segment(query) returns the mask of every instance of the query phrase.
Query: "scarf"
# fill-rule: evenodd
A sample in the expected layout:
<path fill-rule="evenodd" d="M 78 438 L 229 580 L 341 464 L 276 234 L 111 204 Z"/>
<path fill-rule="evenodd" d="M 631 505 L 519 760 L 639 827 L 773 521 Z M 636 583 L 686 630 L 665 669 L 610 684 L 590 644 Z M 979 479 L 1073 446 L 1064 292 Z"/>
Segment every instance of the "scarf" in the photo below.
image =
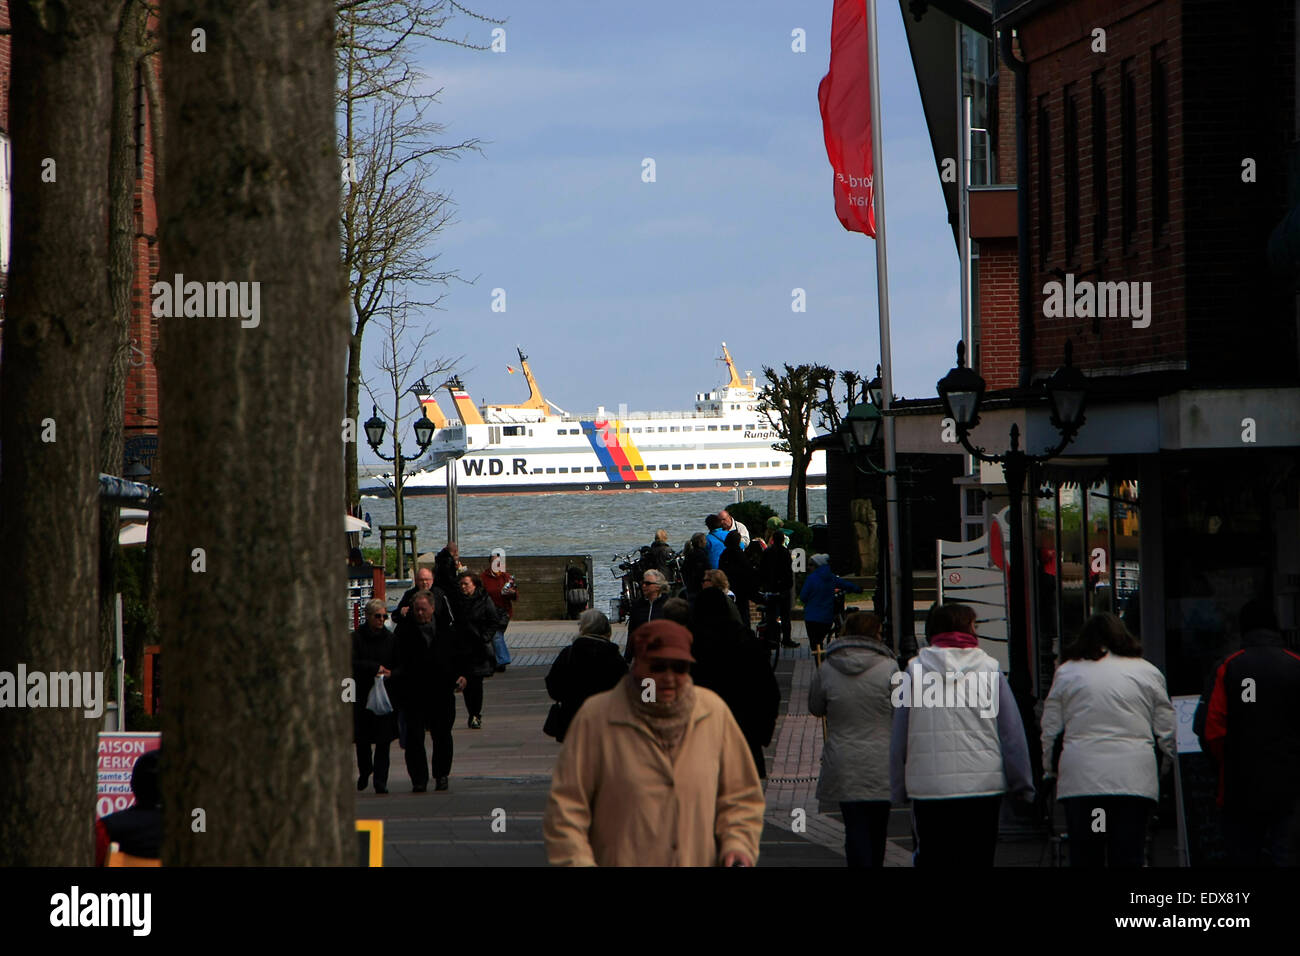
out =
<path fill-rule="evenodd" d="M 641 684 L 629 675 L 624 686 L 634 713 L 648 728 L 674 765 L 694 708 L 694 685 L 688 675 L 679 687 L 675 700 L 671 702 L 643 702 Z"/>
<path fill-rule="evenodd" d="M 960 632 L 944 632 L 933 636 L 929 642 L 931 646 L 941 648 L 972 648 L 980 646 L 976 635 Z"/>

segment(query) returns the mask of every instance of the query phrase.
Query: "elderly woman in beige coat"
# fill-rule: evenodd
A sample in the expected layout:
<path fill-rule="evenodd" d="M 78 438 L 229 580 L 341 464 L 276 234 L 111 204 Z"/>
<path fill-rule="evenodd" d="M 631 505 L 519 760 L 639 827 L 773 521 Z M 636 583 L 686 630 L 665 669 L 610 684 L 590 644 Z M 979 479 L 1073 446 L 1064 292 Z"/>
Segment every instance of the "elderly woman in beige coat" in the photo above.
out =
<path fill-rule="evenodd" d="M 809 692 L 809 713 L 828 718 L 817 792 L 819 803 L 838 802 L 843 815 L 847 864 L 851 867 L 882 867 L 890 808 L 890 748 L 893 708 L 891 703 L 892 677 L 898 670 L 893 651 L 880 640 L 881 620 L 872 613 L 854 613 L 847 618 L 844 637 L 830 644 L 821 667 L 814 673 Z"/>
<path fill-rule="evenodd" d="M 742 732 L 723 700 L 709 689 L 694 686 L 689 675 L 691 635 L 687 629 L 669 620 L 654 620 L 638 628 L 633 669 L 615 688 L 586 699 L 570 726 L 554 772 L 543 825 L 548 861 L 557 865 L 642 866 L 751 866 L 757 860 L 765 803 L 758 774 Z"/>

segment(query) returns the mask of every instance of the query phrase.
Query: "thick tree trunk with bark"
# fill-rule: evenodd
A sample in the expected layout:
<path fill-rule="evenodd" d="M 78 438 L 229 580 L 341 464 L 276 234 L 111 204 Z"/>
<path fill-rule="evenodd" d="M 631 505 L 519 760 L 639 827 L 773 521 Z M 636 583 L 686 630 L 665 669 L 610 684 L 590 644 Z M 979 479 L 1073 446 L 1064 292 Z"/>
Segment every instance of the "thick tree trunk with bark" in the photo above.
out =
<path fill-rule="evenodd" d="M 106 357 L 110 341 L 110 301 L 106 274 L 107 246 L 110 62 L 116 13 L 100 0 L 70 0 L 57 4 L 10 2 L 13 34 L 10 111 L 14 172 L 11 268 L 0 382 L 0 446 L 4 447 L 0 489 L 0 670 L 15 673 L 20 662 L 31 672 L 98 671 L 98 491 L 96 450 L 102 423 Z M 0 865 L 72 866 L 92 863 L 97 731 L 103 718 L 86 717 L 84 707 L 3 707 L 0 718 Z"/>
<path fill-rule="evenodd" d="M 161 550 L 161 618 L 167 685 L 163 732 L 164 864 L 335 865 L 354 862 L 355 801 L 351 765 L 351 706 L 340 694 L 350 669 L 338 453 L 344 393 L 337 363 L 346 343 L 345 279 L 338 253 L 339 166 L 334 129 L 333 4 L 327 0 L 231 4 L 224 0 L 168 0 L 162 7 L 167 166 L 161 218 L 161 276 L 184 275 L 186 282 L 260 282 L 260 322 L 247 328 L 239 317 L 162 317 L 160 379 L 167 398 L 167 425 L 160 442 L 167 514 Z M 191 52 L 196 27 L 205 30 L 206 53 Z"/>

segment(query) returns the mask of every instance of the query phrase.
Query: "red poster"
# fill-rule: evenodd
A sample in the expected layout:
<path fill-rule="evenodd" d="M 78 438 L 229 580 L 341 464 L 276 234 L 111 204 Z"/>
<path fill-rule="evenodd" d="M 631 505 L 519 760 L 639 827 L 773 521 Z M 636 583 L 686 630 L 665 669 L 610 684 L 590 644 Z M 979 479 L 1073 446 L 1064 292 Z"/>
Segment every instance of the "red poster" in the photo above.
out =
<path fill-rule="evenodd" d="M 130 788 L 130 781 L 136 760 L 145 753 L 160 748 L 160 732 L 100 732 L 98 736 L 98 779 L 96 813 L 97 818 L 125 809 L 134 803 L 134 796 Z"/>
<path fill-rule="evenodd" d="M 866 0 L 835 0 L 832 23 L 830 64 L 828 72 L 819 85 L 818 95 L 827 154 L 835 174 L 833 183 L 836 214 L 846 229 L 875 237 L 872 145 Z"/>

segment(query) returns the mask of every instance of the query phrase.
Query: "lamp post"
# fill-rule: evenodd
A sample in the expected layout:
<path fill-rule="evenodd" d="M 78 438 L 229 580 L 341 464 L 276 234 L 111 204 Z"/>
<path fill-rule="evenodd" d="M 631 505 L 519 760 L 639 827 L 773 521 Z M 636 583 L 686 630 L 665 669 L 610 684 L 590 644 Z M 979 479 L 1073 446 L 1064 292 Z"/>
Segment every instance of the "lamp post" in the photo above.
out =
<path fill-rule="evenodd" d="M 1084 409 L 1087 387 L 1087 378 L 1072 365 L 1072 343 L 1067 340 L 1065 347 L 1065 362 L 1044 385 L 1052 407 L 1051 422 L 1060 434 L 1059 443 L 1039 454 L 1030 454 L 1020 449 L 1020 430 L 1017 423 L 1010 426 L 1010 450 L 994 455 L 969 441 L 969 432 L 979 424 L 979 409 L 985 389 L 985 381 L 965 364 L 965 344 L 957 345 L 957 365 L 936 385 L 946 415 L 954 420 L 958 437 L 964 449 L 978 461 L 1002 464 L 1010 498 L 1009 519 L 1010 554 L 1009 611 L 1009 682 L 1024 715 L 1032 701 L 1029 650 L 1029 623 L 1026 610 L 1026 568 L 1024 542 L 1023 500 L 1025 480 L 1031 467 L 1055 457 L 1073 440 L 1085 422 Z"/>
<path fill-rule="evenodd" d="M 912 469 L 899 465 L 892 471 L 877 467 L 868 455 L 880 434 L 883 417 L 880 411 L 883 389 L 878 365 L 877 376 L 864 389 L 869 399 L 853 406 L 840 424 L 840 433 L 845 451 L 857 471 L 861 474 L 900 478 L 897 487 L 907 489 L 913 488 Z M 902 517 L 899 523 L 897 546 L 901 572 L 897 583 L 887 577 L 888 612 L 892 622 L 897 617 L 901 626 L 894 633 L 900 634 L 900 646 L 894 649 L 904 660 L 914 656 L 916 649 L 915 631 L 912 619 L 913 599 L 910 541 L 910 495 L 902 494 Z M 876 579 L 880 582 L 882 569 L 878 563 Z M 865 462 L 867 469 L 860 466 L 859 461 Z M 886 508 L 888 503 L 886 487 Z"/>
<path fill-rule="evenodd" d="M 368 443 L 375 454 L 382 459 L 394 463 L 395 469 L 393 485 L 395 512 L 395 524 L 400 528 L 405 524 L 402 492 L 403 486 L 403 472 L 405 463 L 411 459 L 404 458 L 401 444 L 394 429 L 394 453 L 391 457 L 380 451 L 379 446 L 383 440 L 387 423 L 377 415 L 377 406 L 372 406 L 372 416 L 364 425 Z M 421 416 L 413 427 L 420 455 L 424 453 L 432 442 L 435 426 L 428 418 L 422 406 Z M 397 571 L 398 577 L 404 577 L 404 543 L 398 547 Z"/>

